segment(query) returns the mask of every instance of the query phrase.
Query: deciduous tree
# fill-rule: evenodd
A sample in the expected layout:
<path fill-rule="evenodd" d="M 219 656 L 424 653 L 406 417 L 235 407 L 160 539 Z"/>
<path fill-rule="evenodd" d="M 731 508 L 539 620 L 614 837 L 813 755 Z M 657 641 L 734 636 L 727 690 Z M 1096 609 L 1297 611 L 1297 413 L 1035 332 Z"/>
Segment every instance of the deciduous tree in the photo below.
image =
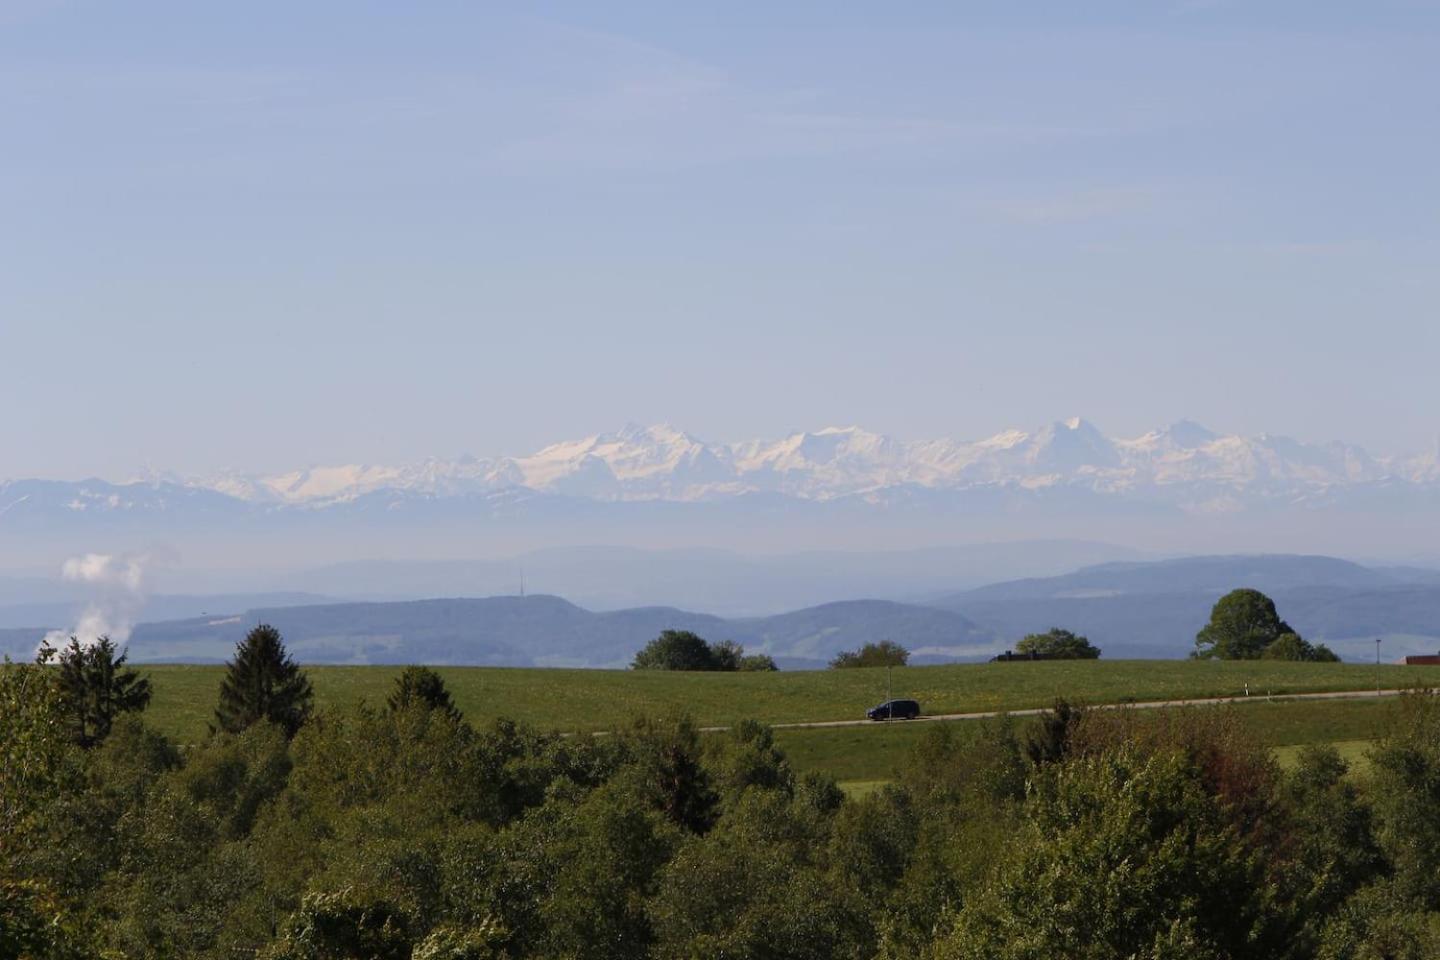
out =
<path fill-rule="evenodd" d="M 1297 633 L 1278 615 L 1274 602 L 1266 595 L 1255 589 L 1243 588 L 1229 592 L 1215 604 L 1208 624 L 1196 635 L 1196 658 L 1231 660 L 1258 659 L 1268 647 L 1283 635 Z"/>
<path fill-rule="evenodd" d="M 1027 822 L 996 880 L 964 905 L 954 932 L 936 953 L 945 960 L 1026 960 L 1055 957 L 1113 960 L 1278 956 L 1263 944 L 1270 908 L 1260 861 L 1231 827 L 1219 802 L 1208 794 L 1194 765 L 1180 752 L 1145 754 L 1125 748 L 1095 757 L 1076 759 L 1057 766 L 1027 806 Z"/>
<path fill-rule="evenodd" d="M 1068 630 L 1057 627 L 1043 633 L 1026 635 L 1016 646 L 1017 652 L 1028 655 L 1032 653 L 1050 659 L 1098 659 L 1102 651 L 1093 645 L 1086 637 L 1077 635 Z"/>
<path fill-rule="evenodd" d="M 690 631 L 666 629 L 638 653 L 632 663 L 632 669 L 641 670 L 710 671 L 719 669 L 714 651 L 704 639 Z"/>
<path fill-rule="evenodd" d="M 908 650 L 899 644 L 889 640 L 883 640 L 877 643 L 866 643 L 859 650 L 842 652 L 829 662 L 831 668 L 878 667 L 885 666 L 905 666 L 910 655 Z"/>

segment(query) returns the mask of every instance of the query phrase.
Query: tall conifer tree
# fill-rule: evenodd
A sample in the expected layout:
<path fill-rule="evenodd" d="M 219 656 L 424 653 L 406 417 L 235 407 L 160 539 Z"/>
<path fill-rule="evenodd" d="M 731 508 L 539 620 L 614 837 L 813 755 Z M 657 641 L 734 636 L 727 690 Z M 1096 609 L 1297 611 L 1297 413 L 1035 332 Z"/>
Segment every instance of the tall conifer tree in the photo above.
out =
<path fill-rule="evenodd" d="M 239 732 L 259 721 L 268 721 L 280 725 L 291 738 L 310 715 L 313 693 L 309 680 L 286 652 L 280 632 L 268 624 L 259 624 L 237 646 L 234 658 L 228 664 L 215 715 L 218 726 L 227 732 Z"/>
<path fill-rule="evenodd" d="M 397 677 L 394 688 L 387 702 L 390 712 L 398 712 L 417 704 L 423 704 L 429 709 L 438 710 L 452 720 L 459 720 L 462 714 L 454 705 L 450 694 L 439 674 L 424 666 L 409 666 Z"/>
<path fill-rule="evenodd" d="M 120 653 L 107 635 L 90 644 L 83 645 L 72 635 L 68 645 L 59 652 L 59 685 L 71 739 L 80 746 L 87 749 L 103 741 L 120 713 L 145 709 L 151 698 L 150 681 L 125 666 L 128 654 Z"/>

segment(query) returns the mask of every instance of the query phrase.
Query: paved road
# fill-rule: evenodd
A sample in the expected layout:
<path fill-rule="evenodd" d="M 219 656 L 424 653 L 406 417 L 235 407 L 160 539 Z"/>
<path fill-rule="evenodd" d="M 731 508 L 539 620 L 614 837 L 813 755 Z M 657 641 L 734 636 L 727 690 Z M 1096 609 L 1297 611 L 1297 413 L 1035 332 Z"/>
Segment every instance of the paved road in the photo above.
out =
<path fill-rule="evenodd" d="M 1250 696 L 1135 702 L 1095 705 L 1085 705 L 1093 709 L 1151 709 L 1206 705 L 1255 703 L 1268 700 L 1273 701 L 1373 699 L 1380 697 L 1392 697 L 1408 691 L 1396 689 L 1383 690 L 1347 691 L 1293 694 L 1271 697 L 1259 695 Z M 1049 708 L 1029 708 L 1013 710 L 929 715 L 918 717 L 915 721 L 958 721 L 988 719 L 1006 715 L 1018 717 L 1033 716 L 1047 712 Z M 862 718 L 850 720 L 799 722 L 769 724 L 773 729 L 792 729 L 854 727 L 878 727 L 884 725 Z M 721 732 L 729 729 L 726 725 L 700 728 L 707 732 Z"/>

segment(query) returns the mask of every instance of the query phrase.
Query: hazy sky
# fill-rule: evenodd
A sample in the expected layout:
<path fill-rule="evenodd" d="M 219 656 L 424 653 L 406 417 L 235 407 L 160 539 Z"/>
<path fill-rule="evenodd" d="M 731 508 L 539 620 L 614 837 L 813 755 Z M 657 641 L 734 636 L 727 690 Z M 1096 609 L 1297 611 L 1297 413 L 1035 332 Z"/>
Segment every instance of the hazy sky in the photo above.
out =
<path fill-rule="evenodd" d="M 188 471 L 525 452 L 552 440 L 663 419 L 717 441 L 853 422 L 904 437 L 979 435 L 1081 413 L 1111 433 L 1130 434 L 1189 415 L 1217 429 L 1358 441 L 1383 452 L 1430 447 L 1440 425 L 1440 3 L 1429 0 L 1186 2 L 697 3 L 91 2 L 0 0 L 0 476 L 130 475 L 145 463 Z"/>

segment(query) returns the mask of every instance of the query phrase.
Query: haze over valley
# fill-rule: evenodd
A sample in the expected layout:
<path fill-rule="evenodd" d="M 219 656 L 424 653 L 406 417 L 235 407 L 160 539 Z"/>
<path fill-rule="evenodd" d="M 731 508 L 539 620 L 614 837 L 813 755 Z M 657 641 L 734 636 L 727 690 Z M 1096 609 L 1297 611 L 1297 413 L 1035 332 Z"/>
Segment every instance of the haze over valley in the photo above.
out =
<path fill-rule="evenodd" d="M 1102 545 L 1042 542 L 894 555 L 815 554 L 753 559 L 721 554 L 590 549 L 524 558 L 543 577 L 569 575 L 575 597 L 597 582 L 584 571 L 605 570 L 626 581 L 624 596 L 652 591 L 645 600 L 584 605 L 554 594 L 495 595 L 463 587 L 490 564 L 350 565 L 310 573 L 352 599 L 309 593 L 150 596 L 110 583 L 72 583 L 70 600 L 0 606 L 0 652 L 26 658 L 46 636 L 59 643 L 72 628 L 84 635 L 109 634 L 127 643 L 139 662 L 222 662 L 255 622 L 281 625 L 297 654 L 314 663 L 425 663 L 467 665 L 623 667 L 646 640 L 667 629 L 684 629 L 770 655 L 786 669 L 822 669 L 836 654 L 882 637 L 910 648 L 917 663 L 983 660 L 1013 647 L 1019 638 L 1063 623 L 1089 636 L 1111 658 L 1184 658 L 1194 650 L 1194 637 L 1218 597 L 1241 585 L 1266 591 L 1299 630 L 1349 659 L 1373 657 L 1378 636 L 1389 659 L 1440 650 L 1440 567 L 1367 566 L 1327 557 L 1272 555 L 1202 557 L 1099 563 L 1057 575 L 1015 579 L 956 590 L 967 579 L 964 563 L 987 557 L 1038 569 L 1083 554 L 1125 553 Z M 777 608 L 765 614 L 721 614 L 705 603 L 676 605 L 659 598 L 677 582 L 704 584 L 719 577 L 718 594 L 738 602 L 748 589 L 768 596 Z M 0 580 L 0 598 L 34 586 Z M 358 588 L 388 585 L 386 600 Z M 647 588 L 647 571 L 670 571 Z M 921 577 L 896 577 L 923 568 Z"/>

